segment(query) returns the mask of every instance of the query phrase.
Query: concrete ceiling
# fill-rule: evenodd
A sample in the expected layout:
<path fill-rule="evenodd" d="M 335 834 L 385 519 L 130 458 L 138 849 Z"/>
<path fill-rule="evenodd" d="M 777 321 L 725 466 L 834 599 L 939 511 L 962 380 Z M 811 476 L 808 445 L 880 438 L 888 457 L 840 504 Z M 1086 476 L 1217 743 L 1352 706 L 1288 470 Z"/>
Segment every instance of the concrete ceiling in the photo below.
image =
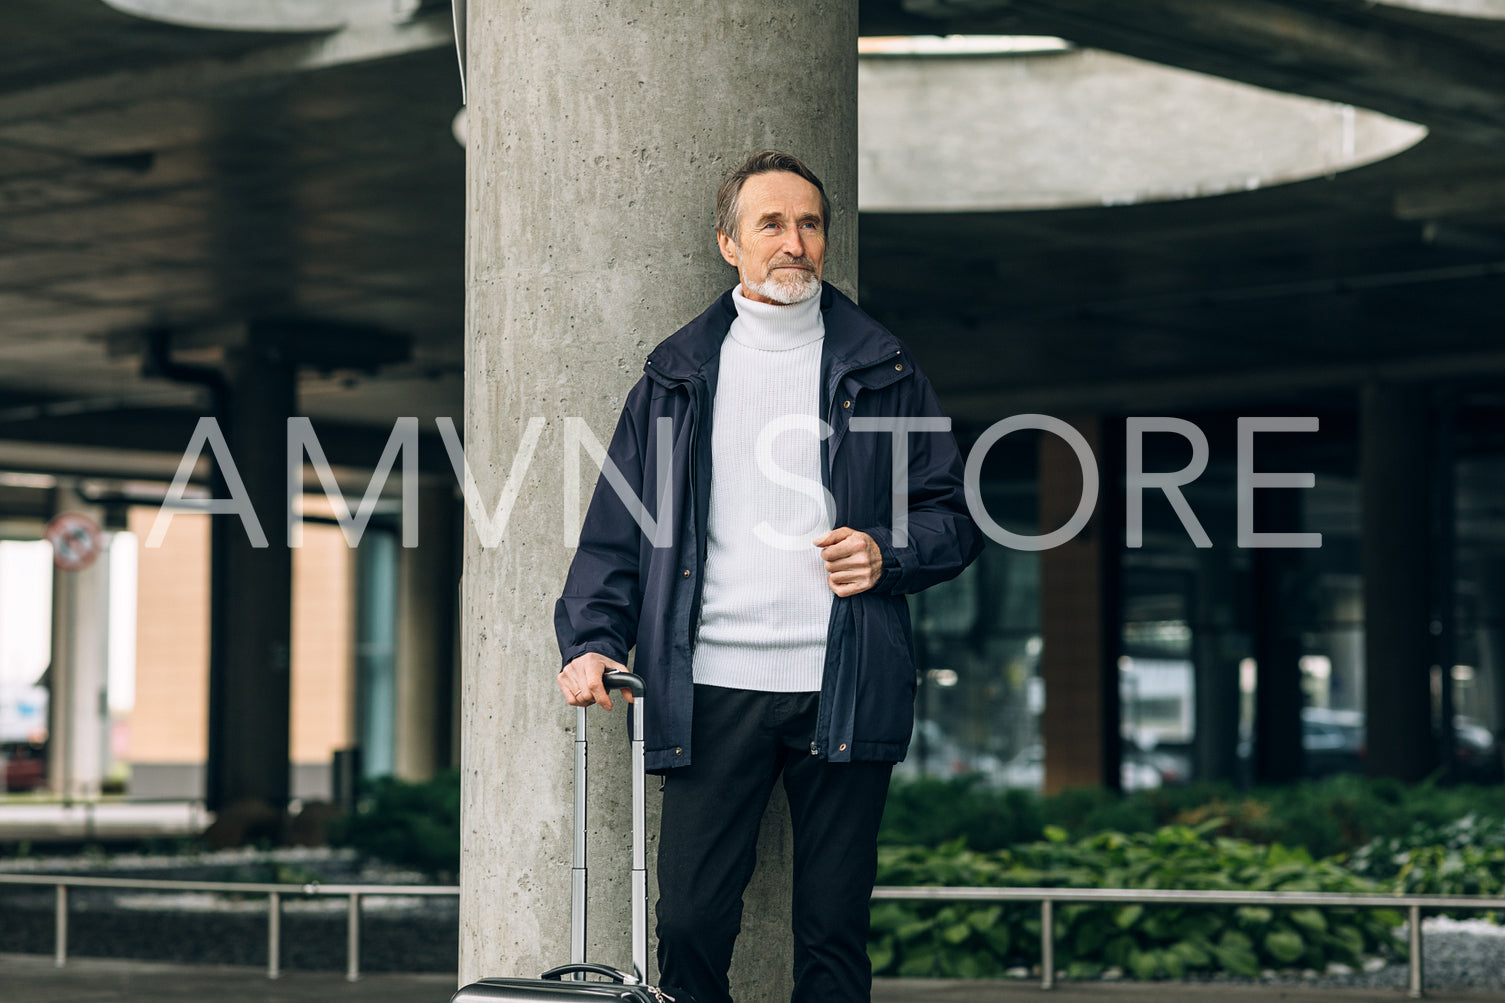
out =
<path fill-rule="evenodd" d="M 865 5 L 866 30 L 883 33 L 957 32 L 1043 34 L 1251 84 L 1379 111 L 1427 126 L 1429 138 L 1394 158 L 1328 178 L 1234 194 L 1142 205 L 1031 212 L 951 214 L 867 213 L 862 218 L 863 305 L 921 344 L 921 355 L 957 412 L 985 420 L 1025 407 L 1157 409 L 1327 398 L 1370 376 L 1477 380 L 1496 385 L 1505 367 L 1505 297 L 1500 296 L 1505 262 L 1505 24 L 1349 0 L 1143 0 L 1132 5 L 1094 0 L 908 0 Z"/>
<path fill-rule="evenodd" d="M 8 5 L 0 38 L 0 396 L 11 406 L 64 397 L 107 406 L 112 398 L 153 408 L 184 390 L 139 376 L 142 331 L 166 326 L 185 360 L 212 357 L 251 326 L 300 325 L 349 342 L 348 358 L 325 357 L 301 381 L 301 403 L 309 414 L 386 424 L 397 414 L 452 413 L 461 388 L 463 153 L 449 127 L 460 102 L 447 10 L 324 36 L 208 31 L 155 23 L 115 12 L 97 0 L 18 0 Z M 411 341 L 410 361 L 370 374 L 360 342 L 386 335 Z"/>
<path fill-rule="evenodd" d="M 1098 0 L 868 0 L 864 30 L 1058 35 L 1077 43 L 1284 91 L 1351 104 L 1483 141 L 1497 137 L 1505 125 L 1505 22 L 1376 4 L 1367 0 L 1137 0 L 1132 4 Z"/>
<path fill-rule="evenodd" d="M 460 97 L 446 6 L 416 5 L 404 20 L 369 22 L 324 35 L 207 31 L 132 18 L 96 0 L 10 0 L 0 21 L 0 438 L 179 448 L 203 404 L 193 390 L 139 376 L 143 331 L 169 328 L 185 361 L 212 359 L 253 325 L 323 328 L 350 356 L 311 367 L 300 382 L 300 408 L 313 417 L 386 427 L 396 415 L 459 414 L 461 398 L 463 151 L 450 134 Z M 1372 373 L 1498 376 L 1503 369 L 1505 251 L 1505 25 L 1349 0 L 1141 0 L 1133 5 L 1083 0 L 863 0 L 863 33 L 983 31 L 1059 35 L 1076 43 L 1391 114 L 1429 127 L 1430 137 L 1400 156 L 1332 178 L 1180 202 L 1030 212 L 864 213 L 861 222 L 863 304 L 913 343 L 955 410 L 982 420 L 1019 407 L 1171 407 L 1328 393 Z M 359 351 L 363 341 L 393 337 L 411 343 L 409 360 L 371 370 Z"/>

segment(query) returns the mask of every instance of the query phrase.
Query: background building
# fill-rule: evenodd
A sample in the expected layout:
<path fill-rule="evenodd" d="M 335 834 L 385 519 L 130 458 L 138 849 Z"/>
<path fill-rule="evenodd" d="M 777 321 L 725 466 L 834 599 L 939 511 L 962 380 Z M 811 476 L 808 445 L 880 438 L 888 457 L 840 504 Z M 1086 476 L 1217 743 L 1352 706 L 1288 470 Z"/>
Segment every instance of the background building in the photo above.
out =
<path fill-rule="evenodd" d="M 1505 28 L 1494 5 L 1284 3 L 1253 13 L 1234 3 L 999 3 L 860 3 L 856 84 L 856 216 L 840 220 L 861 258 L 852 292 L 915 349 L 969 442 L 1008 415 L 1039 412 L 1067 420 L 1090 444 L 1103 477 L 1092 521 L 1069 545 L 1037 553 L 994 545 L 966 576 L 917 600 L 924 720 L 909 771 L 979 773 L 996 783 L 1137 785 L 1199 776 L 1274 781 L 1340 767 L 1419 778 L 1440 767 L 1471 777 L 1498 773 L 1491 733 L 1505 723 L 1502 677 L 1501 304 Z M 0 69 L 0 533 L 32 542 L 57 510 L 82 507 L 135 540 L 134 697 L 125 708 L 118 664 L 105 704 L 86 691 L 70 699 L 127 723 L 78 792 L 125 780 L 133 796 L 204 793 L 214 802 L 328 795 L 333 752 L 359 746 L 366 772 L 423 776 L 458 760 L 458 597 L 461 503 L 436 418 L 464 423 L 465 121 L 448 4 L 304 4 L 296 22 L 269 23 L 261 5 L 135 0 L 21 0 L 6 11 Z M 420 421 L 421 546 L 400 547 L 395 477 L 360 548 L 347 548 L 327 506 L 298 552 L 279 547 L 286 417 L 307 414 L 353 506 L 400 416 Z M 201 415 L 216 415 L 274 547 L 247 548 L 233 519 L 180 518 L 160 550 L 139 544 Z M 1080 496 L 1079 463 L 1057 436 L 1023 430 L 992 446 L 983 468 L 989 513 L 1017 534 L 1061 526 Z M 1212 545 L 1202 548 L 1159 490 L 1145 492 L 1143 545 L 1124 541 L 1130 419 L 1179 417 L 1206 435 L 1206 467 L 1183 494 Z M 1239 547 L 1239 420 L 1316 418 L 1314 431 L 1257 434 L 1255 471 L 1313 473 L 1315 487 L 1252 491 L 1255 531 L 1322 534 L 1320 549 Z M 7 722 L 35 706 L 35 607 L 12 583 L 0 608 Z M 1171 473 L 1194 459 L 1183 435 L 1144 432 L 1144 469 Z M 55 601 L 45 636 L 66 639 L 93 630 Z M 39 594 L 60 589 L 28 563 L 0 555 Z M 224 494 L 208 459 L 195 466 L 194 490 Z M 600 140 L 621 156 L 639 148 L 628 129 Z"/>

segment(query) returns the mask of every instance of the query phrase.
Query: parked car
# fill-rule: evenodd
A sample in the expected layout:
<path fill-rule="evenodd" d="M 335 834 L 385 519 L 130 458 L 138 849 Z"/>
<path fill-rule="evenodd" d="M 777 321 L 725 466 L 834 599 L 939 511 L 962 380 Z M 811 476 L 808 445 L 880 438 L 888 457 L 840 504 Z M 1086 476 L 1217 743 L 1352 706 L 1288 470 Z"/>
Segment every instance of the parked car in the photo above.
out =
<path fill-rule="evenodd" d="M 1305 760 L 1305 774 L 1312 777 L 1323 777 L 1340 773 L 1362 773 L 1364 769 L 1365 731 L 1364 715 L 1362 711 L 1311 707 L 1304 707 L 1301 712 L 1302 742 Z"/>
<path fill-rule="evenodd" d="M 1160 782 L 1156 786 L 1172 786 L 1189 782 L 1192 777 L 1191 756 L 1185 751 L 1161 745 L 1151 737 L 1137 738 L 1126 734 L 1122 754 L 1125 761 L 1143 764 L 1158 772 Z"/>
<path fill-rule="evenodd" d="M 1505 782 L 1505 764 L 1502 760 L 1501 751 L 1495 736 L 1487 727 L 1472 719 L 1459 715 L 1454 717 L 1455 761 L 1459 779 L 1471 782 L 1491 784 Z"/>
<path fill-rule="evenodd" d="M 1026 748 L 1013 758 L 1002 764 L 998 771 L 990 780 L 998 786 L 1040 790 L 1044 782 L 1044 747 L 1037 743 Z M 1161 771 L 1126 744 L 1120 774 L 1122 789 L 1128 791 L 1159 788 L 1164 784 L 1164 778 Z"/>
<path fill-rule="evenodd" d="M 8 792 L 25 792 L 43 787 L 46 783 L 46 761 L 44 749 L 29 743 L 6 743 L 0 753 L 4 763 L 4 790 Z"/>
<path fill-rule="evenodd" d="M 978 772 L 977 757 L 968 753 L 934 720 L 917 718 L 906 759 L 895 766 L 894 777 L 913 779 L 923 776 L 943 779 L 968 775 Z"/>
<path fill-rule="evenodd" d="M 1321 777 L 1339 773 L 1363 773 L 1365 768 L 1366 738 L 1365 716 L 1362 711 L 1307 707 L 1302 709 L 1302 734 L 1307 776 Z M 1505 780 L 1505 766 L 1494 734 L 1478 721 L 1458 714 L 1454 719 L 1454 760 L 1459 779 L 1477 783 L 1499 783 Z"/>

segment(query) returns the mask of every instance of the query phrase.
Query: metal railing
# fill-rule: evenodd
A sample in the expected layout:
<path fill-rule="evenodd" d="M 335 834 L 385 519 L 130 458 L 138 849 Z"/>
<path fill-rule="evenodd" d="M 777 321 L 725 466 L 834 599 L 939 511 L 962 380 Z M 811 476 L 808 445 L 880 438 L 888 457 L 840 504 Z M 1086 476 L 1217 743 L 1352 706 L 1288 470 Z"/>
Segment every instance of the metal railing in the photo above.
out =
<path fill-rule="evenodd" d="M 939 901 L 981 903 L 1016 901 L 1041 902 L 1041 989 L 1054 987 L 1054 904 L 1058 902 L 1136 904 L 1310 906 L 1348 908 L 1405 908 L 1408 913 L 1409 970 L 1407 996 L 1420 999 L 1424 994 L 1422 956 L 1421 909 L 1505 909 L 1505 896 L 1490 896 L 1366 893 L 1362 894 L 1312 892 L 1054 888 L 1026 887 L 884 887 L 874 888 L 873 900 Z"/>
<path fill-rule="evenodd" d="M 358 981 L 360 972 L 360 924 L 362 899 L 368 897 L 457 897 L 460 893 L 459 886 L 348 884 L 294 884 L 114 878 L 84 876 L 0 874 L 0 885 L 49 886 L 55 888 L 55 966 L 65 967 L 68 954 L 68 888 L 86 888 L 173 892 L 213 892 L 267 896 L 267 977 L 274 980 L 280 976 L 281 910 L 283 897 L 344 896 L 346 900 L 347 981 Z"/>
<path fill-rule="evenodd" d="M 873 901 L 938 901 L 972 903 L 1039 902 L 1041 913 L 1041 989 L 1054 988 L 1054 903 L 1202 905 L 1407 909 L 1408 918 L 1408 997 L 1420 998 L 1424 995 L 1421 914 L 1422 909 L 1505 910 L 1505 896 L 1257 891 L 995 887 L 880 886 L 873 890 Z M 458 897 L 460 887 L 427 885 L 291 884 L 114 878 L 79 876 L 0 874 L 0 885 L 50 886 L 55 889 L 55 966 L 66 965 L 68 942 L 68 891 L 69 887 L 172 892 L 214 892 L 268 896 L 267 978 L 279 978 L 281 906 L 283 896 L 344 896 L 347 900 L 347 981 L 357 981 L 360 973 L 360 931 L 361 899 L 376 896 Z"/>

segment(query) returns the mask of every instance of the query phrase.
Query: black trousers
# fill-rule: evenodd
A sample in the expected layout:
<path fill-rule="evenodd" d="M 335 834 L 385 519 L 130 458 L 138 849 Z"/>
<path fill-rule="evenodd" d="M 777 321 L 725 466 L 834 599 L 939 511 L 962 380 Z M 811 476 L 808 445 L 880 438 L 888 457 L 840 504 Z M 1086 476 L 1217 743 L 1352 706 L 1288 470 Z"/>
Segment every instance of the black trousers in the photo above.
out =
<path fill-rule="evenodd" d="M 728 970 L 742 915 L 742 896 L 755 867 L 758 827 L 776 780 L 782 774 L 791 812 L 793 836 L 794 1003 L 870 1003 L 871 968 L 866 952 L 869 900 L 876 875 L 876 839 L 892 767 L 889 763 L 829 763 L 811 754 L 817 711 L 817 693 L 773 693 L 697 685 L 694 692 L 692 765 L 666 773 L 658 861 L 660 896 L 657 906 L 658 959 L 662 985 L 687 990 L 697 1003 L 731 1003 Z"/>

